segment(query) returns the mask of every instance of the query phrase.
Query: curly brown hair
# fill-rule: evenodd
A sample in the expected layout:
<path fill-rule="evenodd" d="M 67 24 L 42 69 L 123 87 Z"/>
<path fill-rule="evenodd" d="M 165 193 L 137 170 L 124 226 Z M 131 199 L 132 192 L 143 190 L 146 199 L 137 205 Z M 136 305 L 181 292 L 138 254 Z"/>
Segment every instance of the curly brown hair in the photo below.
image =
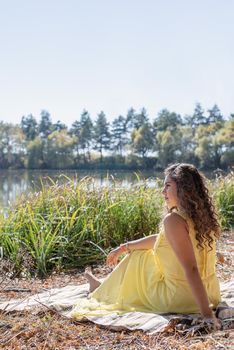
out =
<path fill-rule="evenodd" d="M 188 217 L 193 221 L 199 248 L 204 248 L 207 244 L 212 249 L 211 245 L 216 237 L 216 240 L 220 235 L 220 226 L 217 219 L 217 215 L 207 187 L 205 177 L 197 169 L 193 164 L 178 163 L 169 166 L 165 171 L 165 175 L 171 177 L 176 182 L 177 188 L 177 194 L 179 201 L 179 206 L 181 210 L 185 212 Z"/>

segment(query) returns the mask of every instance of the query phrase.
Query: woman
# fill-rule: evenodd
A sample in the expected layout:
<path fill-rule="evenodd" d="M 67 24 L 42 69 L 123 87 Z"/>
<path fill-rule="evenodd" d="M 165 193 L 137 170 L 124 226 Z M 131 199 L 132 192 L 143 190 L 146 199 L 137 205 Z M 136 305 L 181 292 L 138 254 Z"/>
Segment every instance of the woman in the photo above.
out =
<path fill-rule="evenodd" d="M 217 328 L 219 321 L 215 318 L 212 308 L 217 306 L 220 300 L 219 284 L 215 272 L 216 248 L 216 240 L 219 236 L 220 229 L 211 199 L 203 177 L 193 165 L 180 163 L 168 167 L 165 171 L 165 178 L 163 192 L 167 208 L 159 235 L 153 235 L 123 244 L 111 251 L 107 257 L 107 264 L 114 266 L 118 263 L 119 256 L 124 253 L 128 253 L 107 278 L 102 283 L 92 275 L 91 271 L 87 270 L 85 275 L 90 284 L 90 300 L 79 300 L 73 312 L 74 317 L 80 318 L 85 314 L 98 315 L 113 312 L 140 311 L 162 313 L 166 312 L 187 313 L 200 313 L 205 319 L 212 319 Z"/>

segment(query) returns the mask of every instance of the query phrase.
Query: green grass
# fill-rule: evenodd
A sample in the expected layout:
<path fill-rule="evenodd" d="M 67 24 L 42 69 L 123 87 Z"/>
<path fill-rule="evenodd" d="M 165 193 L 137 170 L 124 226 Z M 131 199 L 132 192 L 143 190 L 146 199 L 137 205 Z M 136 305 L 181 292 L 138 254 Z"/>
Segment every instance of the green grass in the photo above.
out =
<path fill-rule="evenodd" d="M 212 185 L 212 189 L 220 221 L 221 226 L 223 230 L 229 230 L 233 229 L 234 225 L 234 173 L 230 172 L 227 176 L 223 177 L 217 177 L 215 181 L 213 181 Z"/>
<path fill-rule="evenodd" d="M 112 187 L 96 188 L 92 178 L 86 177 L 78 182 L 66 178 L 66 183 L 60 185 L 50 180 L 50 185 L 42 185 L 42 191 L 21 196 L 5 217 L 0 217 L 0 240 L 4 256 L 12 262 L 16 271 L 36 273 L 44 275 L 50 270 L 55 269 L 79 267 L 103 261 L 110 249 L 125 241 L 156 233 L 162 216 L 163 200 L 161 193 L 161 180 L 155 180 L 157 184 L 156 188 L 148 188 L 145 183 L 139 183 L 129 188 L 120 188 L 118 182 L 113 181 Z M 234 184 L 233 173 L 224 178 L 218 178 L 210 184 L 213 195 L 216 202 L 221 224 L 223 229 L 229 229 L 233 226 Z"/>
<path fill-rule="evenodd" d="M 110 248 L 122 242 L 156 232 L 161 217 L 162 199 L 158 189 L 146 189 L 144 185 L 138 185 L 126 190 L 118 188 L 118 183 L 114 182 L 112 188 L 95 189 L 92 178 L 84 178 L 79 183 L 69 180 L 63 185 L 51 182 L 51 186 L 43 186 L 41 191 L 37 193 L 31 193 L 27 196 L 22 196 L 9 211 L 7 218 L 1 217 L 0 230 L 0 238 L 3 249 L 4 255 L 12 260 L 16 269 L 25 270 L 24 258 L 31 261 L 30 270 L 36 271 L 42 275 L 52 268 L 77 267 L 102 261 Z"/>

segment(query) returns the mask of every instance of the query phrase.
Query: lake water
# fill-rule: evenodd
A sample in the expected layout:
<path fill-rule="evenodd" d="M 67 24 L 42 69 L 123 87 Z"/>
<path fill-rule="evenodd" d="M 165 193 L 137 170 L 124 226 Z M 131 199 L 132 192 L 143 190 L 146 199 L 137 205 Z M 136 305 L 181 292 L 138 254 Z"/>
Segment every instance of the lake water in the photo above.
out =
<path fill-rule="evenodd" d="M 63 175 L 63 174 L 73 179 L 79 178 L 78 180 L 88 176 L 93 178 L 94 186 L 98 187 L 110 185 L 113 183 L 113 179 L 118 182 L 119 185 L 123 187 L 128 187 L 139 181 L 137 174 L 141 178 L 139 179 L 146 181 L 148 186 L 151 187 L 156 185 L 155 178 L 163 178 L 163 173 L 154 171 L 133 171 L 129 172 L 125 171 L 102 171 L 60 170 L 0 170 L 0 210 L 3 210 L 9 207 L 11 203 L 14 203 L 16 197 L 25 192 L 34 191 L 39 191 L 41 187 L 41 181 L 49 183 L 48 176 L 54 181 L 61 183 L 68 180 Z M 205 174 L 209 178 L 214 177 L 215 173 L 213 172 L 209 172 Z"/>
<path fill-rule="evenodd" d="M 49 176 L 53 181 L 57 181 L 60 183 L 67 181 L 63 174 L 71 178 L 76 178 L 81 179 L 86 176 L 92 177 L 94 182 L 95 187 L 99 187 L 109 185 L 113 183 L 113 179 L 117 180 L 120 184 L 122 186 L 126 187 L 139 181 L 136 174 L 143 180 L 147 180 L 147 184 L 150 186 L 154 186 L 156 177 L 163 178 L 163 174 L 158 172 L 148 171 L 141 172 L 139 171 L 135 172 L 117 171 L 102 171 L 58 170 L 31 170 L 27 171 L 23 170 L 0 170 L 0 208 L 3 209 L 9 207 L 9 205 L 15 201 L 16 197 L 24 192 L 35 191 L 39 191 L 41 187 L 41 181 L 47 181 Z"/>

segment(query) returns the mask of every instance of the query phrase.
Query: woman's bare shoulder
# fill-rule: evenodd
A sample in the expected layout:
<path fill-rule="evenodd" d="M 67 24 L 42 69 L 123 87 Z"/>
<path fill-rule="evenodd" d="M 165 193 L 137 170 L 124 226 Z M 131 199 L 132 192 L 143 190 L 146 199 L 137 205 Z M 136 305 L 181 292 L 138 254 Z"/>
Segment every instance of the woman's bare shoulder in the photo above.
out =
<path fill-rule="evenodd" d="M 187 223 L 185 219 L 180 215 L 175 212 L 171 212 L 169 213 L 168 213 L 164 216 L 163 221 L 164 226 L 168 226 L 181 225 L 185 225 L 187 228 Z"/>

